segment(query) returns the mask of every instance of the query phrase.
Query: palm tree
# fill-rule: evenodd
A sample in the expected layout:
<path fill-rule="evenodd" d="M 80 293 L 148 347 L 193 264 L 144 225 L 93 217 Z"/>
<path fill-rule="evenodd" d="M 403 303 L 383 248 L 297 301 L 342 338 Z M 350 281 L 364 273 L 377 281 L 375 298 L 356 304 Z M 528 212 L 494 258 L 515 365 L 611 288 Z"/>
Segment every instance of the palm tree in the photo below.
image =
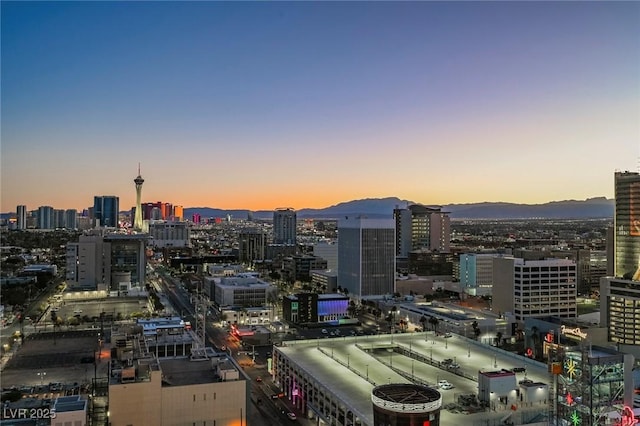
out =
<path fill-rule="evenodd" d="M 350 318 L 354 318 L 356 316 L 357 308 L 354 301 L 352 300 L 351 300 L 347 309 L 347 312 Z"/>
<path fill-rule="evenodd" d="M 475 328 L 474 331 L 474 335 L 476 340 L 478 340 L 479 335 L 480 337 L 481 332 L 480 328 Z"/>
<path fill-rule="evenodd" d="M 439 321 L 438 319 L 434 317 L 430 317 L 429 320 L 429 322 L 432 326 L 434 331 L 437 331 L 438 323 L 439 325 Z"/>
<path fill-rule="evenodd" d="M 538 352 L 538 347 L 540 339 L 540 337 L 539 330 L 537 326 L 533 326 L 531 329 L 532 334 L 533 350 L 533 359 L 537 358 Z"/>
<path fill-rule="evenodd" d="M 425 331 L 425 324 L 427 321 L 427 319 L 423 314 L 419 320 L 420 324 L 421 322 L 422 330 Z"/>

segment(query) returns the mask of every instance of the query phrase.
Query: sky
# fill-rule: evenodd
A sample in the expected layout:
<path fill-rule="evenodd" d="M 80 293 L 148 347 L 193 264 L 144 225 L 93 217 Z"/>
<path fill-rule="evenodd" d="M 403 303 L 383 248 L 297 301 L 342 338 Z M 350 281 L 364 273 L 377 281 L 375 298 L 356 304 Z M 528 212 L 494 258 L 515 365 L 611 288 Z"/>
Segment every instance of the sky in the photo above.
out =
<path fill-rule="evenodd" d="M 141 167 L 143 202 L 161 201 L 189 207 L 265 210 L 281 207 L 320 208 L 355 199 L 394 197 L 430 205 L 495 201 L 533 204 L 563 200 L 613 196 L 613 172 L 640 168 L 640 2 L 68 2 L 1 2 L 1 212 L 15 211 L 16 205 L 85 209 L 93 204 L 94 195 L 118 195 L 122 211 L 135 205 L 134 179 Z"/>

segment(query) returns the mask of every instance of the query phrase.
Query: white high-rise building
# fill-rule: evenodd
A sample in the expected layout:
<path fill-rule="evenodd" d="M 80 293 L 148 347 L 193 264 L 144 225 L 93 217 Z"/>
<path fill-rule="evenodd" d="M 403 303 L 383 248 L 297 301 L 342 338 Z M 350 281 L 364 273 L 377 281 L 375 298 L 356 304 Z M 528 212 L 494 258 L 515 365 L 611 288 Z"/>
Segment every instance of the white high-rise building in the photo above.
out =
<path fill-rule="evenodd" d="M 395 224 L 393 219 L 372 219 L 360 217 L 347 217 L 338 221 L 338 285 L 356 297 L 380 296 L 394 293 L 395 289 Z"/>
<path fill-rule="evenodd" d="M 494 257 L 493 262 L 493 280 L 492 310 L 497 313 L 512 312 L 518 321 L 522 321 L 526 318 L 539 317 L 546 317 L 575 318 L 577 314 L 577 267 L 575 261 L 566 259 L 526 260 L 520 258 L 506 257 Z"/>
<path fill-rule="evenodd" d="M 273 243 L 275 244 L 296 245 L 297 217 L 296 211 L 291 208 L 282 208 L 274 210 L 273 221 Z"/>

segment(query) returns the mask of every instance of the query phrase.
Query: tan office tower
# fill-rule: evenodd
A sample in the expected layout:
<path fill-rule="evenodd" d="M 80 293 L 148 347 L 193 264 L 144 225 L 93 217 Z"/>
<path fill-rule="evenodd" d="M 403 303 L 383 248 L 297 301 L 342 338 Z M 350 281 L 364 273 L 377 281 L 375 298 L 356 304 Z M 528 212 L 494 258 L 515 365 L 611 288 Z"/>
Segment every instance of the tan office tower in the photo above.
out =
<path fill-rule="evenodd" d="M 620 278 L 640 281 L 640 174 L 633 172 L 615 172 L 615 203 L 614 226 L 614 276 Z"/>
<path fill-rule="evenodd" d="M 138 176 L 134 180 L 135 185 L 136 189 L 136 206 L 134 222 L 134 230 L 138 231 L 142 231 L 143 227 L 142 211 L 141 204 L 141 196 L 142 186 L 145 180 L 141 177 L 140 170 L 140 164 L 138 170 Z"/>

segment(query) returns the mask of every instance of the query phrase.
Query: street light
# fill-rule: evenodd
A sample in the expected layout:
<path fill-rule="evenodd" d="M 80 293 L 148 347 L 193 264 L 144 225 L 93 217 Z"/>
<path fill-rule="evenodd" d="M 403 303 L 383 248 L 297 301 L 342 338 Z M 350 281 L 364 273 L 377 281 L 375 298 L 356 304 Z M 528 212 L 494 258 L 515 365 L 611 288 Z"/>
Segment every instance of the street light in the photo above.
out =
<path fill-rule="evenodd" d="M 468 357 L 470 357 L 470 344 L 468 344 Z"/>
<path fill-rule="evenodd" d="M 41 384 L 42 387 L 44 381 L 44 377 L 45 377 L 47 373 L 45 372 L 38 372 L 37 375 L 40 376 Z"/>
<path fill-rule="evenodd" d="M 350 368 L 350 354 L 347 354 L 347 367 Z"/>
<path fill-rule="evenodd" d="M 368 382 L 369 378 L 369 366 L 370 365 L 366 364 L 366 379 Z"/>

